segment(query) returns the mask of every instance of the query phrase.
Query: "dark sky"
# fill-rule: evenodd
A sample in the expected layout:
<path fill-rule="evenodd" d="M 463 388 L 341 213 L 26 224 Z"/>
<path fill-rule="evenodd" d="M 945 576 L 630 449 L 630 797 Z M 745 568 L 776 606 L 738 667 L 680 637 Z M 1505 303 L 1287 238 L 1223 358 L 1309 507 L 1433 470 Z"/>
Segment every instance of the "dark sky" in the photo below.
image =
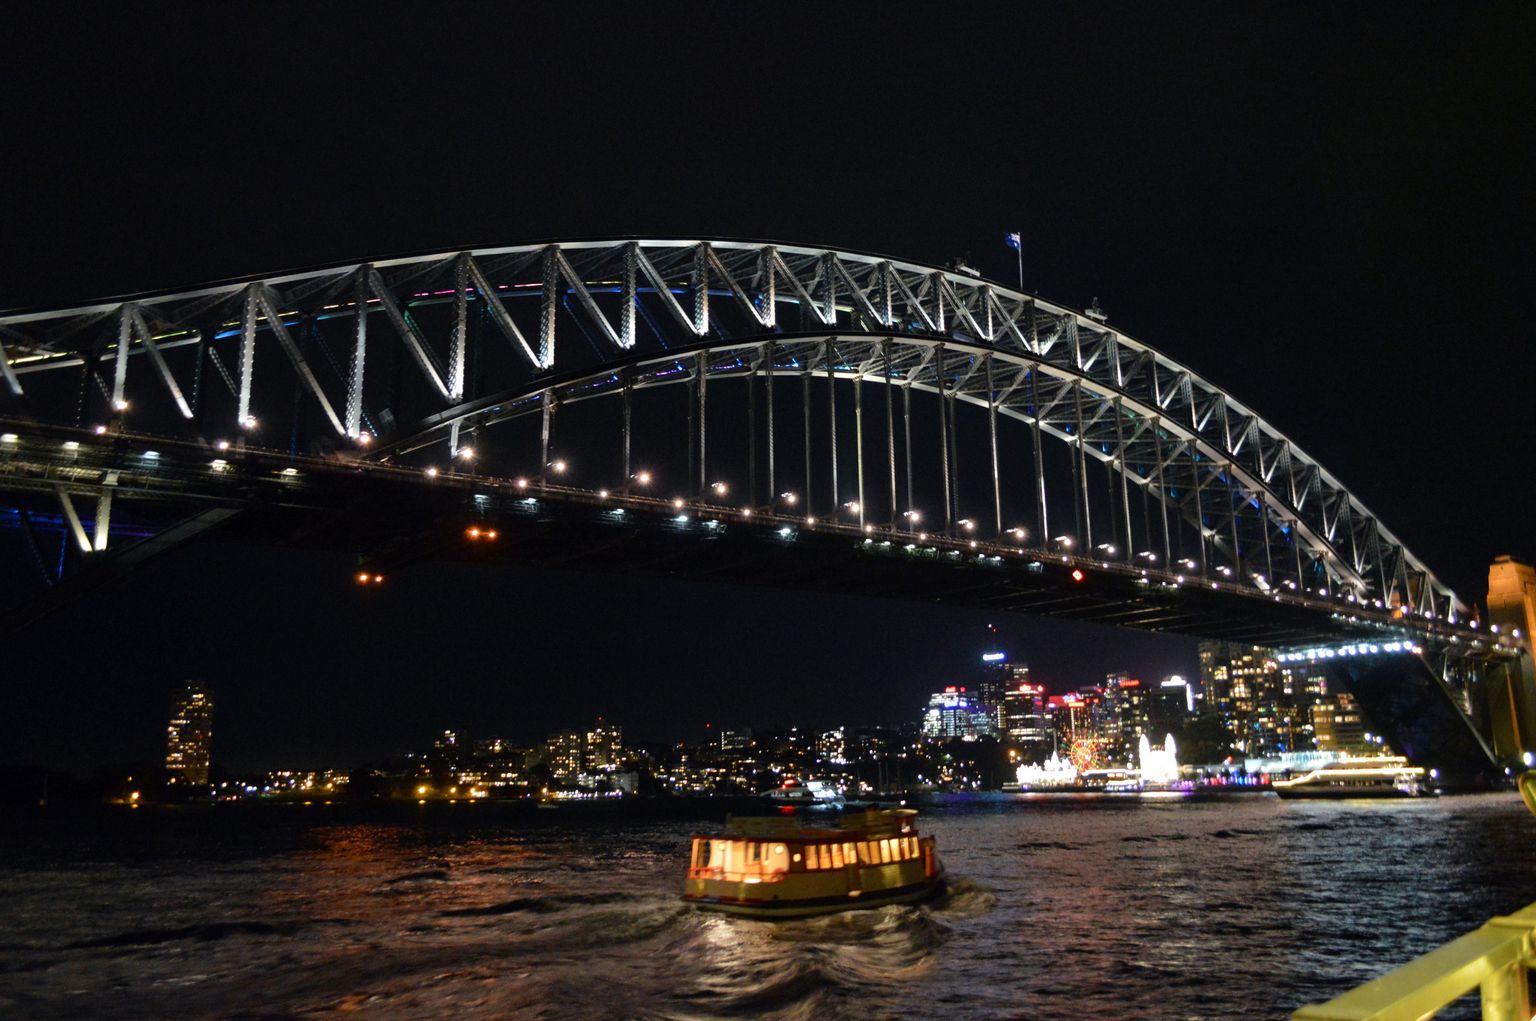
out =
<path fill-rule="evenodd" d="M 10 11 L 0 114 L 0 307 L 34 306 L 405 251 L 585 235 L 742 236 L 834 245 L 936 263 L 960 254 L 1004 282 L 1016 272 L 1003 233 L 1023 232 L 1026 286 L 1073 307 L 1098 296 L 1115 325 L 1225 386 L 1319 459 L 1464 598 L 1482 599 L 1488 561 L 1504 551 L 1531 556 L 1532 380 L 1536 10 L 1527 4 L 896 5 L 204 5 Z M 343 593 L 310 584 L 328 565 L 220 552 L 159 567 L 88 625 L 49 625 L 7 669 L 6 695 L 48 678 L 7 721 L 21 759 L 147 755 L 158 740 L 159 704 L 173 676 L 199 674 L 222 688 L 221 751 L 236 763 L 356 760 L 422 741 L 434 727 L 531 733 L 605 712 L 656 738 L 694 734 L 704 720 L 752 723 L 786 700 L 807 723 L 912 715 L 913 699 L 979 650 L 986 617 L 890 604 L 788 597 L 693 587 L 422 568 L 420 590 L 442 593 L 362 621 Z M 1065 684 L 1117 665 L 1143 673 L 1193 666 L 1188 643 L 1015 621 L 1013 643 Z M 841 633 L 755 645 L 688 634 L 700 616 L 728 630 L 750 616 L 753 625 L 794 637 L 843 621 Z M 504 652 L 501 627 L 531 618 L 548 641 L 532 672 Z M 646 609 L 617 622 L 593 609 L 610 583 Z M 827 675 L 850 678 L 837 694 L 809 701 Z M 71 635 L 62 665 L 41 653 Z"/>

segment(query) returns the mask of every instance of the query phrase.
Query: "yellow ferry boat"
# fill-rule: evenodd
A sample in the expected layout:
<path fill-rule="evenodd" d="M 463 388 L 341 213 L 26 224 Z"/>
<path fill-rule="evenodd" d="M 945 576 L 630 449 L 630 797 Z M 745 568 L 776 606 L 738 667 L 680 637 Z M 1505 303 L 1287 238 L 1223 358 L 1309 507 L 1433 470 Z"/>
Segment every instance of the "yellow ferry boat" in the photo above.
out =
<path fill-rule="evenodd" d="M 724 836 L 694 836 L 682 899 L 707 909 L 760 918 L 789 918 L 918 901 L 939 893 L 944 883 L 933 837 L 920 837 L 913 824 L 917 813 L 912 809 L 868 810 L 861 815 L 847 816 L 835 825 L 809 828 L 792 818 L 729 818 Z"/>

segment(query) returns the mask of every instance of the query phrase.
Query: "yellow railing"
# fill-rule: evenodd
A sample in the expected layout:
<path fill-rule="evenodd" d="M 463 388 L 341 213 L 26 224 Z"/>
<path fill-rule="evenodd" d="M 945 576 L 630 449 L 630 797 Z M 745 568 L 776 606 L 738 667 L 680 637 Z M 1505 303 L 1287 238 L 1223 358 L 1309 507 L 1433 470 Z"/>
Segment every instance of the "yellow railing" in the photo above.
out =
<path fill-rule="evenodd" d="M 1292 1015 L 1292 1021 L 1422 1021 L 1475 990 L 1480 993 L 1483 1021 L 1534 1021 L 1528 969 L 1536 968 L 1536 903 L 1514 914 L 1495 918 L 1480 928 L 1326 1003 L 1305 1006 Z M 1520 776 L 1519 789 L 1529 808 L 1536 813 L 1536 771 Z"/>

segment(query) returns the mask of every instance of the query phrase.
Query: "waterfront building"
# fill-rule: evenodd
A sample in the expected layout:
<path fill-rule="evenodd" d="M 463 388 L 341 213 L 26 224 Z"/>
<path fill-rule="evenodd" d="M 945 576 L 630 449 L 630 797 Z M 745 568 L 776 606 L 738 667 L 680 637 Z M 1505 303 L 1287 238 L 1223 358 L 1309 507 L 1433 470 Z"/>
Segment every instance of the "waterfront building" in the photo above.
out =
<path fill-rule="evenodd" d="M 1151 733 L 1150 712 L 1151 702 L 1148 689 L 1140 679 L 1121 675 L 1116 678 L 1116 705 L 1118 712 L 1118 735 L 1115 753 L 1117 760 L 1128 761 L 1132 751 L 1138 748 L 1142 737 Z"/>
<path fill-rule="evenodd" d="M 211 750 L 213 699 L 207 688 L 195 681 L 187 681 L 174 698 L 168 726 L 165 766 L 169 783 L 175 785 L 206 785 L 209 781 Z"/>
<path fill-rule="evenodd" d="M 617 770 L 622 763 L 624 756 L 622 745 L 622 729 L 619 725 L 606 722 L 600 717 L 595 726 L 587 731 L 584 739 L 583 758 L 584 769 L 589 772 L 611 772 Z"/>
<path fill-rule="evenodd" d="M 847 741 L 845 737 L 845 728 L 841 727 L 822 733 L 818 739 L 818 756 L 823 762 L 835 765 L 842 765 L 848 763 L 847 752 Z"/>
<path fill-rule="evenodd" d="M 1330 697 L 1322 700 L 1310 708 L 1310 721 L 1314 731 L 1317 750 L 1323 751 L 1362 754 L 1372 750 L 1367 742 L 1364 721 L 1357 702 L 1348 693 L 1340 692 Z"/>
<path fill-rule="evenodd" d="M 1008 692 L 1028 679 L 1028 666 L 1016 666 L 1008 661 L 1007 653 L 995 649 L 982 655 L 982 665 L 978 689 L 979 703 L 987 718 L 987 728 L 981 732 L 983 736 L 1003 733 L 1003 727 L 1001 715 L 1003 702 Z"/>
<path fill-rule="evenodd" d="M 1004 695 L 1001 711 L 1001 734 L 1008 741 L 1019 746 L 1023 757 L 1028 761 L 1033 761 L 1054 749 L 1046 710 L 1047 700 L 1044 685 L 1028 683 L 1025 679 Z M 1027 679 L 1027 666 L 1023 675 Z"/>
<path fill-rule="evenodd" d="M 1182 676 L 1172 675 L 1162 681 L 1158 687 L 1150 688 L 1147 693 L 1147 712 L 1150 731 L 1179 734 L 1188 720 L 1195 716 L 1195 705 L 1194 690 Z"/>
<path fill-rule="evenodd" d="M 545 748 L 546 756 L 551 773 L 558 779 L 573 781 L 582 770 L 583 758 L 583 733 L 574 730 L 560 732 L 551 736 L 546 743 Z"/>
<path fill-rule="evenodd" d="M 923 717 L 922 732 L 925 737 L 946 739 L 955 738 L 973 740 L 982 734 L 991 732 L 988 712 L 976 693 L 968 693 L 965 687 L 948 686 L 942 691 L 933 694 Z"/>
<path fill-rule="evenodd" d="M 1254 758 L 1324 749 L 1317 727 L 1318 720 L 1331 716 L 1331 710 L 1316 711 L 1319 706 L 1333 706 L 1327 676 L 1320 664 L 1305 662 L 1279 663 L 1273 649 L 1208 641 L 1200 646 L 1202 677 L 1212 710 L 1220 717 L 1236 753 Z"/>

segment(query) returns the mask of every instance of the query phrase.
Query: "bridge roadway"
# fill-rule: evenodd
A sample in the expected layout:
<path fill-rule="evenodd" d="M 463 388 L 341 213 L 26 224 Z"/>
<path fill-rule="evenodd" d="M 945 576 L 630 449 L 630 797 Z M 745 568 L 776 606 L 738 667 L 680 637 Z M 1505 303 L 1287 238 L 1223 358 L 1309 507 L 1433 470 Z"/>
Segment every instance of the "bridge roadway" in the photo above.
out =
<path fill-rule="evenodd" d="M 357 555 L 359 574 L 389 578 L 414 560 L 441 559 L 667 575 L 766 586 L 896 598 L 1064 618 L 1196 637 L 1281 647 L 1410 641 L 1421 648 L 1477 657 L 1509 655 L 1511 643 L 1470 626 L 1374 608 L 1345 598 L 1332 599 L 1091 559 L 1062 550 L 1003 544 L 958 534 L 940 535 L 660 497 L 648 493 L 582 489 L 535 478 L 501 478 L 375 462 L 348 455 L 314 458 L 243 445 L 225 450 L 177 439 L 0 421 L 0 489 L 30 495 L 34 505 L 80 504 L 76 534 L 85 569 L 8 616 L 18 627 L 165 550 L 199 537 L 347 550 Z M 90 551 L 91 509 L 110 491 L 113 534 L 135 521 L 152 537 Z"/>

